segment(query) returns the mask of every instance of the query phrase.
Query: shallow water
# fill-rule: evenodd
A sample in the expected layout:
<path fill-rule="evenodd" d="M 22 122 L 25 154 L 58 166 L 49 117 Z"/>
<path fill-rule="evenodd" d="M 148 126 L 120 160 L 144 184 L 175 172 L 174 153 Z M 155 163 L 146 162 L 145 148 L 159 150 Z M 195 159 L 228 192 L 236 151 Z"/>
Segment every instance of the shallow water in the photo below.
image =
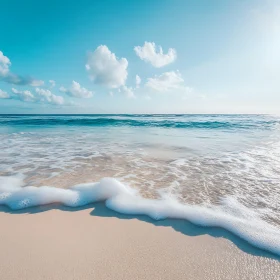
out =
<path fill-rule="evenodd" d="M 16 209 L 50 202 L 43 199 L 47 195 L 43 189 L 40 194 L 27 190 L 26 186 L 51 186 L 55 188 L 69 188 L 77 184 L 99 182 L 98 188 L 106 188 L 101 178 L 112 177 L 118 180 L 108 183 L 113 189 L 121 182 L 121 186 L 137 192 L 131 196 L 125 196 L 120 190 L 121 203 L 111 191 L 106 198 L 110 200 L 107 204 L 114 210 L 127 213 L 143 212 L 155 218 L 178 217 L 190 220 L 197 224 L 224 227 L 257 246 L 280 255 L 280 117 L 259 115 L 134 115 L 34 116 L 2 116 L 0 118 L 0 204 L 5 204 Z M 67 205 L 69 201 L 52 189 L 51 201 L 57 201 Z M 97 199 L 85 199 L 83 191 L 77 194 L 83 196 L 78 198 L 80 204 Z M 97 188 L 92 183 L 90 188 Z M 131 201 L 135 201 L 135 205 L 131 205 Z"/>

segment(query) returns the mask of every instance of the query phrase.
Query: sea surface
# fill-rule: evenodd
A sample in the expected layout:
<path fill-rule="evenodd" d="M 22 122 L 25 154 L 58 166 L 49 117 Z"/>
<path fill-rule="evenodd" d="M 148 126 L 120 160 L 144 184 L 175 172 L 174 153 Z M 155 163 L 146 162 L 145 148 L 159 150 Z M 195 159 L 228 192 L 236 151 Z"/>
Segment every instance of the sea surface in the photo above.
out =
<path fill-rule="evenodd" d="M 0 205 L 5 205 L 14 211 L 28 207 L 52 203 L 60 203 L 67 206 L 75 207 L 98 201 L 104 201 L 107 207 L 124 214 L 145 214 L 154 219 L 175 218 L 185 219 L 197 225 L 211 227 L 222 227 L 255 246 L 280 256 L 280 117 L 267 115 L 0 115 Z"/>

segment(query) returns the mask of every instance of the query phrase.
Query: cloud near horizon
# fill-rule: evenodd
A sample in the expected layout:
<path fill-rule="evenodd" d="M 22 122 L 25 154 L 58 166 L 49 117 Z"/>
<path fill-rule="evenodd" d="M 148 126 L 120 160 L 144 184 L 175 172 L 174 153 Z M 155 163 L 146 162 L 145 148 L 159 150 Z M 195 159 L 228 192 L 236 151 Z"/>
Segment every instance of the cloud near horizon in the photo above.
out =
<path fill-rule="evenodd" d="M 102 85 L 108 88 L 118 88 L 125 85 L 128 74 L 127 70 L 128 62 L 126 58 L 117 58 L 115 54 L 110 51 L 106 45 L 101 45 L 93 52 L 89 52 L 87 57 L 87 61 L 86 68 L 89 74 L 89 77 L 97 84 Z"/>
<path fill-rule="evenodd" d="M 143 46 L 136 46 L 135 45 L 134 50 L 137 56 L 142 60 L 149 63 L 153 66 L 157 68 L 159 68 L 167 65 L 175 61 L 177 57 L 177 54 L 175 49 L 173 48 L 169 48 L 167 53 L 165 55 L 161 46 L 155 46 L 157 45 L 153 42 L 145 42 Z"/>
<path fill-rule="evenodd" d="M 18 100 L 23 102 L 32 103 L 48 104 L 55 105 L 66 105 L 66 103 L 63 97 L 58 95 L 53 94 L 50 90 L 40 88 L 36 88 L 35 90 L 35 94 L 28 90 L 20 90 L 13 88 L 11 90 L 11 95 L 6 92 L 0 89 L 0 99 L 5 99 Z"/>
<path fill-rule="evenodd" d="M 7 92 L 0 89 L 0 99 L 9 99 L 10 97 L 10 96 Z"/>
<path fill-rule="evenodd" d="M 191 91 L 191 88 L 186 87 L 184 83 L 184 79 L 183 79 L 181 74 L 178 70 L 176 71 L 172 71 L 163 73 L 159 75 L 156 75 L 152 78 L 148 78 L 148 80 L 145 85 L 147 87 L 153 90 L 160 92 L 167 92 L 173 90 L 178 90 Z"/>
<path fill-rule="evenodd" d="M 55 105 L 64 105 L 65 103 L 64 98 L 61 96 L 56 95 L 51 92 L 51 91 L 46 89 L 36 88 L 36 90 L 35 90 L 38 95 L 39 99 L 40 102 L 47 103 Z"/>
<path fill-rule="evenodd" d="M 37 86 L 42 86 L 45 82 L 41 80 L 37 80 L 31 77 L 23 76 L 15 74 L 11 72 L 10 71 L 11 62 L 9 58 L 8 57 L 4 55 L 2 51 L 0 51 L 0 82 L 1 80 L 3 81 L 10 84 L 19 85 L 23 85 L 21 86 L 27 85 L 36 87 Z"/>
<path fill-rule="evenodd" d="M 124 93 L 127 98 L 136 98 L 135 94 L 134 93 L 134 89 L 132 87 L 122 86 L 121 90 L 120 91 Z"/>
<path fill-rule="evenodd" d="M 12 93 L 14 94 L 11 98 L 20 100 L 26 102 L 35 102 L 35 97 L 30 91 L 26 90 L 21 91 L 14 88 L 12 88 Z"/>
<path fill-rule="evenodd" d="M 9 71 L 9 67 L 11 64 L 11 63 L 8 57 L 4 55 L 2 51 L 0 51 L 0 76 L 2 76 L 6 75 Z"/>
<path fill-rule="evenodd" d="M 65 87 L 60 87 L 59 91 L 65 93 L 71 97 L 80 98 L 89 98 L 93 96 L 93 92 L 83 87 L 77 82 L 73 80 L 71 85 L 69 89 L 63 88 Z"/>

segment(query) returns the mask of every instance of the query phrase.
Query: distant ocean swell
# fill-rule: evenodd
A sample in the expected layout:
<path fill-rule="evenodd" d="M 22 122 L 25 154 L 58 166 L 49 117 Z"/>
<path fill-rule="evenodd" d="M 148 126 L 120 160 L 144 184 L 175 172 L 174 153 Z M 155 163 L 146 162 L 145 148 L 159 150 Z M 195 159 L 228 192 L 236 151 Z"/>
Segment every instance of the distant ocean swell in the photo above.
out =
<path fill-rule="evenodd" d="M 0 126 L 66 126 L 89 127 L 119 127 L 123 126 L 134 127 L 150 127 L 188 129 L 228 129 L 232 130 L 237 129 L 271 129 L 280 126 L 279 119 L 275 120 L 270 119 L 266 120 L 265 118 L 256 120 L 248 118 L 237 119 L 225 118 L 225 117 L 221 120 L 214 116 L 210 119 L 206 120 L 198 117 L 175 116 L 169 115 L 165 117 L 159 116 L 142 115 L 138 117 L 133 117 L 118 115 L 107 117 L 96 116 L 92 117 L 82 116 L 67 116 L 59 117 L 55 116 L 25 117 L 20 116 L 18 117 L 1 116 L 0 118 Z"/>
<path fill-rule="evenodd" d="M 30 207 L 54 203 L 58 203 L 70 207 L 77 207 L 100 201 L 104 201 L 107 207 L 117 212 L 130 215 L 146 215 L 156 220 L 168 218 L 175 219 L 182 219 L 187 220 L 199 226 L 210 227 L 221 227 L 235 234 L 252 245 L 264 250 L 269 251 L 280 256 L 280 235 L 279 230 L 257 217 L 255 213 L 238 202 L 234 198 L 226 197 L 222 200 L 220 206 L 207 206 L 182 204 L 175 200 L 164 196 L 158 200 L 142 198 L 137 191 L 127 186 L 112 178 L 104 178 L 98 183 L 81 184 L 67 189 L 63 189 L 45 186 L 41 187 L 23 187 L 23 182 L 21 178 L 15 177 L 0 177 L 0 205 L 5 205 L 13 210 L 18 210 Z M 236 215 L 237 212 L 242 215 Z"/>

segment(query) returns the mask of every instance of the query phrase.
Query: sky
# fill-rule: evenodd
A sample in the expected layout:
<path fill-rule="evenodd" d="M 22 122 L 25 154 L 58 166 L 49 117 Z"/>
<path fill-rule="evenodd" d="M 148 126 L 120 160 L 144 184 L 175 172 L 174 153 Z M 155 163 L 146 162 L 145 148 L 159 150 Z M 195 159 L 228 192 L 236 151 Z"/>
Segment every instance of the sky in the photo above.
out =
<path fill-rule="evenodd" d="M 12 0 L 1 2 L 0 30 L 0 113 L 23 114 L 100 114 L 185 113 L 251 113 L 280 114 L 280 2 L 276 0 L 143 0 L 139 1 L 117 0 L 85 0 L 75 1 L 49 0 L 44 3 L 33 0 Z"/>

